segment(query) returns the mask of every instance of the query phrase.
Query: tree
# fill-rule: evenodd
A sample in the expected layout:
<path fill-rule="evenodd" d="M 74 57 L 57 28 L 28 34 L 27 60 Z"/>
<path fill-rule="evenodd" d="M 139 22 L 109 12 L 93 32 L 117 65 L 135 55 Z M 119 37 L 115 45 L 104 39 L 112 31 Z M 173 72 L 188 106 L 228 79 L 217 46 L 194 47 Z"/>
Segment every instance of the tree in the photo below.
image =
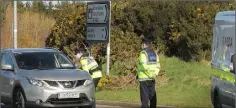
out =
<path fill-rule="evenodd" d="M 5 12 L 9 2 L 6 0 L 0 0 L 0 50 L 1 48 L 1 37 L 2 39 L 1 35 L 2 33 L 1 32 L 3 23 L 4 23 L 5 16 Z"/>
<path fill-rule="evenodd" d="M 85 20 L 85 6 L 83 5 L 78 6 L 74 5 L 67 4 L 68 6 L 64 7 L 63 11 L 57 13 L 58 17 L 56 20 L 56 23 L 52 30 L 51 34 L 48 37 L 46 41 L 46 46 L 58 48 L 66 54 L 71 58 L 73 59 L 74 51 L 75 48 L 79 47 L 84 45 L 85 25 L 86 21 Z"/>
<path fill-rule="evenodd" d="M 46 12 L 46 6 L 43 1 L 33 1 L 32 5 L 32 9 L 36 12 Z"/>
<path fill-rule="evenodd" d="M 0 28 L 1 28 L 4 21 L 5 15 L 5 11 L 7 7 L 9 2 L 6 0 L 0 0 Z"/>

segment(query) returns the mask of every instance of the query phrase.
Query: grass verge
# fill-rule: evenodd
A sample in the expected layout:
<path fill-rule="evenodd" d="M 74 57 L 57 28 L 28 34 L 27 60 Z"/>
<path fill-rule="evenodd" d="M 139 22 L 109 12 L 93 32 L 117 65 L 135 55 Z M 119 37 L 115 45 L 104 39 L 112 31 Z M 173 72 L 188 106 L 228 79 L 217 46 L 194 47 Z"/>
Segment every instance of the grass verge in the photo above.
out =
<path fill-rule="evenodd" d="M 210 76 L 214 73 L 220 72 L 218 71 L 213 69 L 205 62 L 186 62 L 182 61 L 175 57 L 171 57 L 171 58 L 163 56 L 160 56 L 161 64 L 162 67 L 165 71 L 164 76 L 168 79 L 167 83 L 163 86 L 157 88 L 157 94 L 158 104 L 161 105 L 168 105 L 178 107 L 212 107 L 211 101 L 210 98 L 210 82 L 211 84 Z M 133 102 L 140 103 L 139 91 L 138 87 L 136 88 L 124 88 L 120 90 L 113 91 L 107 90 L 103 90 L 96 93 L 96 98 L 100 100 L 114 101 L 129 102 Z"/>

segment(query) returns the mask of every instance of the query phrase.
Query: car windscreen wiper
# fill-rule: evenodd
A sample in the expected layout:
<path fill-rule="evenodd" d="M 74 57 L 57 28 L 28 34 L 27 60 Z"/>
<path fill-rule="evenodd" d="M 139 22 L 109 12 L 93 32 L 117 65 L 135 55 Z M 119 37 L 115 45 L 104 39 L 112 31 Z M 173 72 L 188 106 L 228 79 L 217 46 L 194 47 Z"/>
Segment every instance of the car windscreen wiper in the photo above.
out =
<path fill-rule="evenodd" d="M 60 68 L 56 68 L 59 69 L 75 69 L 75 67 L 58 67 Z"/>
<path fill-rule="evenodd" d="M 38 68 L 38 70 L 51 70 L 55 68 L 53 68 Z"/>

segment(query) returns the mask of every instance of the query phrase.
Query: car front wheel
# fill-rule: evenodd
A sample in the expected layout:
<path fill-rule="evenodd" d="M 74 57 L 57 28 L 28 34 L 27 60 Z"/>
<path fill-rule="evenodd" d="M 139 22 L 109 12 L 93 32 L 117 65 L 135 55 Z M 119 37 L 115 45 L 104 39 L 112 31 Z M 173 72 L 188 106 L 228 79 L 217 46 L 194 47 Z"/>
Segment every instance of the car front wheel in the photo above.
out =
<path fill-rule="evenodd" d="M 23 94 L 21 90 L 22 89 L 18 89 L 14 92 L 12 100 L 12 107 L 15 108 L 26 108 L 25 105 L 25 99 Z"/>

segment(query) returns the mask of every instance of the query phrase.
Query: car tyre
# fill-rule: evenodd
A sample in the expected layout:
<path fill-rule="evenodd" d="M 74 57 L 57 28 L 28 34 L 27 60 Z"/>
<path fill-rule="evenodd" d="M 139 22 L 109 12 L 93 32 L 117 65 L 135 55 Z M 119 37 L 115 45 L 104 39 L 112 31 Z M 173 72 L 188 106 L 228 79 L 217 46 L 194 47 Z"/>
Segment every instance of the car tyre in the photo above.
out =
<path fill-rule="evenodd" d="M 217 93 L 216 95 L 215 93 L 214 100 L 214 108 L 222 108 L 221 101 L 220 102 L 220 98 Z"/>
<path fill-rule="evenodd" d="M 13 95 L 12 102 L 12 107 L 15 108 L 26 108 L 25 99 L 21 89 L 16 89 Z"/>

